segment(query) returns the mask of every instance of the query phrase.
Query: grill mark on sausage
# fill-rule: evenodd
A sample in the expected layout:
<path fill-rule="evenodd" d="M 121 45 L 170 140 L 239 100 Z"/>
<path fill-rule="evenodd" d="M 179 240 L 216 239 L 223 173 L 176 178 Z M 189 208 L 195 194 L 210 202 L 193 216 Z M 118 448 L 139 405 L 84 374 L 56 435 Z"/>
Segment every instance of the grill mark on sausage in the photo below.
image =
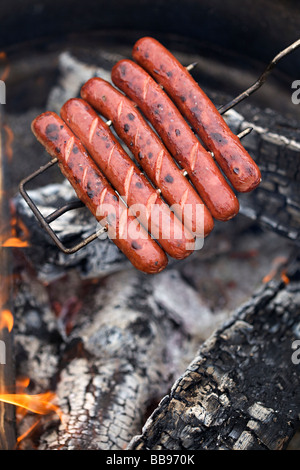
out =
<path fill-rule="evenodd" d="M 117 113 L 118 119 L 119 121 L 122 112 L 123 104 L 123 100 L 120 100 L 120 102 L 118 106 Z"/>
<path fill-rule="evenodd" d="M 91 127 L 90 125 L 89 137 L 88 137 L 90 144 L 92 141 L 98 124 L 98 117 L 96 117 L 92 122 Z"/>
<path fill-rule="evenodd" d="M 149 196 L 149 197 L 146 204 L 146 216 L 148 221 L 151 215 L 151 209 L 152 205 L 156 202 L 157 198 L 158 197 L 156 193 L 154 193 Z"/>
<path fill-rule="evenodd" d="M 139 134 L 139 130 L 137 128 L 137 132 L 136 132 L 134 145 L 137 147 L 138 145 Z"/>
<path fill-rule="evenodd" d="M 196 162 L 198 149 L 199 145 L 197 141 L 192 148 L 190 155 L 190 163 L 191 171 L 194 171 L 195 166 Z"/>
<path fill-rule="evenodd" d="M 126 202 L 128 199 L 129 190 L 132 178 L 133 177 L 134 167 L 130 167 L 128 171 L 125 180 L 124 187 Z"/>
<path fill-rule="evenodd" d="M 107 192 L 107 188 L 104 188 L 101 193 L 100 196 L 99 206 L 102 206 Z"/>
<path fill-rule="evenodd" d="M 125 238 L 125 231 L 127 231 L 127 210 L 123 209 L 119 219 L 119 237 L 121 238 Z"/>
<path fill-rule="evenodd" d="M 164 150 L 161 150 L 158 155 L 157 158 L 155 168 L 155 177 L 156 183 L 159 187 L 160 179 L 161 169 L 163 156 L 164 152 Z"/>
<path fill-rule="evenodd" d="M 65 161 L 67 164 L 69 159 L 74 143 L 74 137 L 70 137 L 70 139 L 68 140 L 66 145 L 64 155 Z"/>
<path fill-rule="evenodd" d="M 107 167 L 109 167 L 112 156 L 113 153 L 115 148 L 116 144 L 114 144 L 109 154 L 107 162 Z"/>
<path fill-rule="evenodd" d="M 146 100 L 148 88 L 150 80 L 150 77 L 148 77 L 144 82 L 142 95 L 144 100 Z"/>
<path fill-rule="evenodd" d="M 182 196 L 180 200 L 180 206 L 183 207 L 186 202 L 188 196 L 189 190 L 190 189 L 186 189 Z"/>
<path fill-rule="evenodd" d="M 86 184 L 85 183 L 86 178 L 88 169 L 86 166 L 84 169 L 82 180 L 82 185 Z"/>

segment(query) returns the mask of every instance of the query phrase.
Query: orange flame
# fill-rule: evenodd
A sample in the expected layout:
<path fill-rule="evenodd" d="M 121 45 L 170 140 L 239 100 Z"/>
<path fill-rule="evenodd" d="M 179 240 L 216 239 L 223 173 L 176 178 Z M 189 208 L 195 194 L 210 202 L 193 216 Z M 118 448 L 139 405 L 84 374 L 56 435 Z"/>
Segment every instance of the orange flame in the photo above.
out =
<path fill-rule="evenodd" d="M 283 282 L 287 285 L 290 281 L 289 277 L 287 275 L 285 270 L 284 269 L 281 273 L 281 278 Z"/>
<path fill-rule="evenodd" d="M 36 428 L 40 421 L 41 420 L 38 420 L 30 426 L 23 434 L 17 437 L 16 442 L 17 446 L 19 445 L 21 441 L 22 441 L 28 436 L 29 436 L 32 431 Z"/>
<path fill-rule="evenodd" d="M 28 411 L 43 415 L 48 414 L 53 411 L 62 419 L 62 413 L 59 407 L 53 404 L 52 402 L 56 397 L 55 393 L 49 391 L 44 393 L 34 395 L 24 394 L 0 394 L 0 401 L 17 406 L 23 408 Z"/>
<path fill-rule="evenodd" d="M 21 248 L 30 246 L 29 245 L 29 242 L 25 240 L 21 240 L 20 238 L 16 237 L 11 237 L 6 240 L 6 241 L 2 243 L 2 247 L 17 247 Z"/>
<path fill-rule="evenodd" d="M 7 157 L 9 161 L 11 161 L 13 156 L 13 151 L 12 144 L 14 140 L 14 134 L 12 130 L 7 124 L 3 124 L 3 126 L 2 126 L 6 134 L 5 145 L 5 154 Z"/>
<path fill-rule="evenodd" d="M 283 256 L 278 256 L 277 258 L 276 256 L 272 262 L 272 268 L 268 274 L 263 277 L 262 282 L 264 284 L 269 282 L 278 274 L 280 267 L 287 263 L 287 258 Z M 284 270 L 282 270 L 281 275 L 282 280 L 283 280 L 286 284 L 288 279 L 286 275 Z"/>
<path fill-rule="evenodd" d="M 56 399 L 55 393 L 50 391 L 43 393 L 31 395 L 27 393 L 24 393 L 30 382 L 30 378 L 24 377 L 16 381 L 16 393 L 4 393 L 0 394 L 0 401 L 9 404 L 15 405 L 17 408 L 17 415 L 19 420 L 23 418 L 29 411 L 41 415 L 46 415 L 55 412 L 59 417 L 60 421 L 63 421 L 63 414 L 60 408 L 52 402 Z M 34 424 L 27 429 L 24 433 L 17 438 L 17 445 L 28 436 L 35 427 L 39 424 L 40 420 L 37 420 Z"/>
<path fill-rule="evenodd" d="M 29 242 L 26 240 L 30 238 L 30 233 L 28 229 L 22 221 L 16 214 L 16 209 L 12 202 L 10 205 L 12 215 L 11 217 L 9 234 L 6 234 L 7 238 L 4 242 L 3 240 L 4 238 L 3 234 L 0 240 L 0 246 L 5 247 L 15 247 L 22 248 L 30 246 Z M 22 240 L 18 235 L 22 233 Z"/>
<path fill-rule="evenodd" d="M 14 321 L 14 320 L 13 316 L 10 310 L 6 309 L 2 309 L 0 313 L 0 330 L 6 327 L 7 328 L 10 333 L 13 327 Z"/>
<path fill-rule="evenodd" d="M 0 78 L 1 80 L 5 82 L 9 75 L 10 71 L 10 65 L 8 64 L 6 64 L 5 68 Z M 7 61 L 7 56 L 5 52 L 3 51 L 1 51 L 0 54 L 0 60 Z"/>

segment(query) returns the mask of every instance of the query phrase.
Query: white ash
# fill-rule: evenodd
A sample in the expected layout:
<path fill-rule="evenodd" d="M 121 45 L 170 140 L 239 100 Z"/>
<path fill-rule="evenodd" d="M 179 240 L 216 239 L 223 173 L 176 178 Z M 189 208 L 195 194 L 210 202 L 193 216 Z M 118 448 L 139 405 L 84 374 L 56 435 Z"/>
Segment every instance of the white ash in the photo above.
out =
<path fill-rule="evenodd" d="M 59 114 L 62 105 L 68 100 L 79 96 L 81 86 L 89 79 L 96 76 L 108 81 L 111 82 L 110 76 L 110 72 L 101 67 L 86 64 L 77 59 L 68 51 L 64 51 L 59 55 L 59 59 L 58 67 L 60 75 L 59 77 L 58 84 L 53 88 L 48 97 L 47 106 L 46 108 Z"/>

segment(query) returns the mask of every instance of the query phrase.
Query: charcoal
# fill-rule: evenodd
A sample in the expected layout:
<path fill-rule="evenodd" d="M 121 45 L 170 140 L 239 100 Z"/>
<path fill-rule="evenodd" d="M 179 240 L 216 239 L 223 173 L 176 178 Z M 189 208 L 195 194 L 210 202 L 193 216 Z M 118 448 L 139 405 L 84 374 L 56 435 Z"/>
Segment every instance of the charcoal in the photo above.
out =
<path fill-rule="evenodd" d="M 64 411 L 65 418 L 62 423 L 54 417 L 43 418 L 34 440 L 40 449 L 124 449 L 135 436 L 140 434 L 148 416 L 179 378 L 187 373 L 188 366 L 198 355 L 199 347 L 232 316 L 232 312 L 249 299 L 254 291 L 260 288 L 263 277 L 274 268 L 274 254 L 287 262 L 293 255 L 293 246 L 282 237 L 250 227 L 247 218 L 241 223 L 242 217 L 216 231 L 212 240 L 205 242 L 205 248 L 183 262 L 177 263 L 156 276 L 147 276 L 132 268 L 102 276 L 97 279 L 82 279 L 81 272 L 74 267 L 65 270 L 64 276 L 43 282 L 37 279 L 26 263 L 20 271 L 21 278 L 15 301 L 16 319 L 15 331 L 18 373 L 30 376 L 34 385 L 30 393 L 38 393 L 51 388 L 57 395 L 56 404 Z M 22 432 L 32 423 L 28 418 L 22 424 Z M 275 275 L 280 278 L 281 268 L 280 264 Z M 23 443 L 30 447 L 30 437 Z"/>
<path fill-rule="evenodd" d="M 34 385 L 31 394 L 54 387 L 57 397 L 56 402 L 64 413 L 66 421 L 59 423 L 54 420 L 50 429 L 46 426 L 40 430 L 39 449 L 123 449 L 142 426 L 149 409 L 167 392 L 176 377 L 182 373 L 196 352 L 198 343 L 203 341 L 226 316 L 226 312 L 214 313 L 180 275 L 177 270 L 170 270 L 149 278 L 135 270 L 111 274 L 97 284 L 88 285 L 73 274 L 46 287 L 29 277 L 25 270 L 22 274 L 22 284 L 16 299 L 16 345 L 19 374 L 30 376 Z M 73 328 L 67 330 L 64 320 L 54 315 L 53 304 L 68 302 L 69 296 L 77 296 L 81 303 L 81 308 L 71 321 Z M 175 293 L 171 302 L 166 293 L 170 288 Z M 23 430 L 29 421 L 29 417 L 22 425 Z"/>
<path fill-rule="evenodd" d="M 165 450 L 278 450 L 285 449 L 294 434 L 299 422 L 300 395 L 299 390 L 299 311 L 300 307 L 299 280 L 300 265 L 298 259 L 288 276 L 289 283 L 274 279 L 261 288 L 226 322 L 201 346 L 198 353 L 185 372 L 175 383 L 170 392 L 160 403 L 146 422 L 141 434 L 136 436 L 128 446 L 128 450 Z"/>

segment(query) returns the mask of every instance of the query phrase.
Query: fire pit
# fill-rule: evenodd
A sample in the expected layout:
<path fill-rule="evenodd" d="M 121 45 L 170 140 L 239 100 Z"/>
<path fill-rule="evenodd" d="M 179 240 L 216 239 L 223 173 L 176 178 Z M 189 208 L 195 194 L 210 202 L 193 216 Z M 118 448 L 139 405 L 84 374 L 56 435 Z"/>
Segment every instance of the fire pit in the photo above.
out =
<path fill-rule="evenodd" d="M 183 64 L 199 63 L 192 73 L 216 105 L 222 106 L 253 83 L 276 54 L 297 39 L 300 13 L 296 7 L 265 1 L 248 8 L 232 1 L 225 6 L 216 0 L 213 8 L 201 2 L 143 2 L 137 6 L 132 2 L 88 2 L 83 13 L 78 2 L 70 4 L 67 21 L 54 1 L 36 5 L 26 0 L 17 15 L 12 5 L 3 7 L 2 78 L 6 85 L 6 104 L 1 106 L 1 268 L 2 292 L 0 380 L 1 448 L 6 449 L 188 450 L 220 448 L 235 449 L 278 449 L 287 447 L 295 433 L 300 408 L 299 381 L 299 267 L 298 252 L 300 217 L 299 172 L 300 138 L 295 70 L 300 69 L 299 49 L 281 61 L 261 89 L 223 116 L 236 134 L 250 126 L 254 130 L 243 139 L 243 144 L 259 165 L 263 179 L 259 188 L 250 194 L 239 195 L 241 213 L 229 223 L 217 223 L 201 249 L 183 261 L 172 261 L 164 272 L 150 277 L 138 272 L 108 238 L 97 239 L 72 254 L 63 253 L 39 224 L 18 190 L 19 182 L 50 159 L 31 134 L 30 124 L 37 115 L 47 110 L 59 112 L 62 105 L 70 98 L 79 96 L 80 87 L 91 77 L 98 76 L 109 81 L 111 68 L 121 58 L 130 58 L 134 42 L 144 35 L 152 35 L 164 42 Z M 45 217 L 63 205 L 75 200 L 74 190 L 53 166 L 30 182 L 30 197 Z M 97 224 L 86 208 L 75 205 L 73 209 L 50 223 L 64 246 L 73 246 L 95 232 Z M 262 7 L 268 12 L 266 25 L 259 15 Z M 289 21 L 289 30 L 280 21 L 283 13 Z"/>

